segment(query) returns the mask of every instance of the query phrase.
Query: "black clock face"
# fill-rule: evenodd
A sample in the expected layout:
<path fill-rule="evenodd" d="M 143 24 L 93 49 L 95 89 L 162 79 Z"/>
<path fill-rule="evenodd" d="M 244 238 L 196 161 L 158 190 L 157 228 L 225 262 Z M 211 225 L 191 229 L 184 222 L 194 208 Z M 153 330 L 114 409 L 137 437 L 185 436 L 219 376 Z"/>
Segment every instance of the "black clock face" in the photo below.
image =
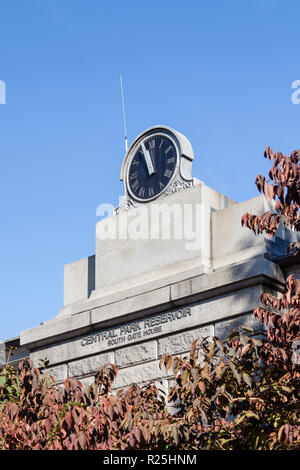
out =
<path fill-rule="evenodd" d="M 153 199 L 163 192 L 170 182 L 174 174 L 176 168 L 178 156 L 176 145 L 167 135 L 161 134 L 154 134 L 142 140 L 139 145 L 130 163 L 128 171 L 128 178 L 127 182 L 131 195 L 138 200 L 145 201 Z"/>

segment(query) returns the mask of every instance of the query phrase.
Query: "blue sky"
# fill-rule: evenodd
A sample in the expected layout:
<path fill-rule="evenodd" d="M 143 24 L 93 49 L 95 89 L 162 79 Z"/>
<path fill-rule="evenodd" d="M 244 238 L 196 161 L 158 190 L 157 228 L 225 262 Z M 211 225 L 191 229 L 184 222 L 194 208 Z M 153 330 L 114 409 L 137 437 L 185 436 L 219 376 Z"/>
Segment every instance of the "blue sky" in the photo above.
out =
<path fill-rule="evenodd" d="M 266 174 L 268 166 L 263 157 L 265 145 L 286 153 L 299 148 L 300 122 L 300 106 L 292 103 L 292 81 L 300 80 L 299 41 L 300 1 L 267 0 L 229 1 L 175 0 L 127 1 L 77 0 L 9 0 L 0 3 L 0 79 L 6 83 L 6 105 L 0 104 L 0 147 L 1 169 L 0 199 L 1 221 L 0 240 L 1 268 L 0 272 L 1 314 L 0 340 L 10 338 L 55 316 L 63 303 L 63 265 L 94 253 L 96 209 L 101 202 L 117 204 L 119 195 L 123 194 L 119 172 L 124 153 L 124 141 L 119 76 L 123 75 L 129 144 L 144 129 L 157 124 L 167 124 L 187 136 L 194 148 L 193 175 L 215 189 L 238 201 L 257 196 L 254 179 L 258 173 Z"/>

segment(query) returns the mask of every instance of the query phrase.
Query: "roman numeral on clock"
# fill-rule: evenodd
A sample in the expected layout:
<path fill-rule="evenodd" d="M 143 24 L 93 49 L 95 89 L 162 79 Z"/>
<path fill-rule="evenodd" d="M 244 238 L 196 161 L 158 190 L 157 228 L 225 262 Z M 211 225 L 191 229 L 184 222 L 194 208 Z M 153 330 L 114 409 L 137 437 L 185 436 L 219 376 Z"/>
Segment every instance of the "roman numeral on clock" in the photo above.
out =
<path fill-rule="evenodd" d="M 154 196 L 154 191 L 153 187 L 150 187 L 149 190 L 149 194 L 148 192 L 149 196 L 150 197 Z"/>
<path fill-rule="evenodd" d="M 144 197 L 145 193 L 145 188 L 143 187 L 141 187 L 139 191 L 138 196 L 143 197 Z"/>
<path fill-rule="evenodd" d="M 168 169 L 167 168 L 164 174 L 164 176 L 170 178 L 172 174 L 172 171 Z"/>
<path fill-rule="evenodd" d="M 132 189 L 135 191 L 139 186 L 138 180 L 135 180 L 133 184 L 132 185 Z"/>
<path fill-rule="evenodd" d="M 169 164 L 175 162 L 175 157 L 170 157 L 172 158 L 167 159 L 167 163 Z"/>
<path fill-rule="evenodd" d="M 132 179 L 138 178 L 137 177 L 137 171 L 133 172 L 135 173 L 130 174 L 129 178 Z"/>

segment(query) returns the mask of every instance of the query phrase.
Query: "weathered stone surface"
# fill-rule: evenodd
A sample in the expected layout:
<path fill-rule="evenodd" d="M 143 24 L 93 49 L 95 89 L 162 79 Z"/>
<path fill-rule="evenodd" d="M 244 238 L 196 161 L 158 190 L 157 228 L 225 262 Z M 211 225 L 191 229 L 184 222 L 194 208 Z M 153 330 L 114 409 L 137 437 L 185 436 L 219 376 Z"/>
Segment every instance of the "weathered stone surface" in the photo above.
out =
<path fill-rule="evenodd" d="M 10 356 L 10 361 L 20 361 L 25 358 L 30 356 L 29 355 L 30 353 L 28 349 L 23 347 L 19 347 L 15 350 L 13 350 Z"/>
<path fill-rule="evenodd" d="M 241 218 L 244 213 L 248 212 L 253 214 L 258 213 L 258 214 L 271 209 L 271 204 L 267 202 L 263 195 L 248 200 L 222 210 L 216 211 L 212 214 L 212 257 L 214 260 L 214 266 L 217 267 L 227 265 L 243 259 L 249 258 L 265 251 L 265 235 L 261 234 L 254 238 L 251 230 L 247 230 L 241 226 Z"/>
<path fill-rule="evenodd" d="M 89 386 L 94 382 L 94 378 L 95 377 L 92 376 L 88 377 L 80 378 L 79 380 L 81 383 L 83 387 L 84 388 Z"/>
<path fill-rule="evenodd" d="M 55 343 L 50 346 L 36 350 L 31 352 L 30 358 L 37 367 L 40 361 L 46 360 L 46 359 L 50 361 L 51 366 L 55 364 L 60 363 L 63 361 L 68 361 L 69 357 L 68 350 L 69 352 L 69 344 L 67 341 L 60 343 Z"/>
<path fill-rule="evenodd" d="M 96 355 L 98 356 L 93 356 L 76 361 L 70 362 L 68 365 L 68 373 L 70 377 L 93 374 L 100 368 L 105 365 L 112 363 L 114 363 L 114 354 L 113 352 L 107 353 Z"/>
<path fill-rule="evenodd" d="M 157 289 L 153 292 L 145 292 L 134 297 L 131 297 L 122 301 L 116 307 L 116 304 L 111 304 L 96 308 L 91 312 L 91 321 L 93 324 L 101 321 L 111 319 L 116 317 L 116 311 L 118 311 L 118 316 L 127 315 L 132 312 L 142 310 L 154 308 L 162 304 L 167 304 L 170 300 L 170 290 L 169 286 Z"/>
<path fill-rule="evenodd" d="M 53 320 L 54 321 L 48 321 L 41 325 L 25 331 L 21 332 L 20 337 L 20 345 L 26 345 L 38 342 L 39 343 L 45 339 L 51 337 L 53 342 L 53 340 L 57 335 L 62 334 L 66 337 L 74 331 L 79 329 L 83 330 L 85 329 L 89 329 L 90 325 L 90 311 L 86 310 L 82 307 L 81 313 L 77 315 L 68 316 Z"/>
<path fill-rule="evenodd" d="M 74 304 L 72 307 L 72 315 L 87 309 L 87 305 L 90 310 L 94 310 L 95 308 L 112 304 L 116 307 L 115 316 L 121 316 L 125 310 L 121 307 L 122 301 L 130 298 L 134 298 L 134 311 L 141 310 L 143 297 L 138 297 L 146 292 L 151 292 L 154 300 L 161 295 L 158 291 L 160 288 L 169 286 L 171 290 L 171 300 L 173 301 L 188 295 L 194 295 L 208 291 L 207 297 L 213 297 L 221 294 L 217 291 L 222 289 L 226 286 L 233 291 L 235 288 L 231 284 L 252 279 L 256 276 L 262 275 L 283 281 L 282 271 L 278 265 L 261 255 L 252 260 L 220 268 L 212 272 L 208 272 L 201 263 L 201 257 L 196 257 L 186 262 L 178 263 L 177 270 L 180 266 L 180 273 L 177 272 L 175 267 L 170 266 L 164 276 L 158 277 L 157 273 L 153 272 L 142 278 L 140 284 L 130 287 L 119 286 L 119 290 L 112 289 L 111 293 L 105 295 L 100 289 L 93 292 L 88 302 L 84 304 Z M 189 284 L 190 288 L 188 290 L 185 283 Z M 106 316 L 103 312 L 103 318 L 105 321 Z M 236 288 L 240 288 L 237 284 Z"/>
<path fill-rule="evenodd" d="M 264 278 L 266 283 L 270 278 L 281 283 L 285 281 L 280 267 L 262 256 L 258 256 L 249 261 L 220 268 L 210 273 L 204 275 L 194 276 L 183 281 L 175 283 L 171 286 L 171 300 L 177 304 L 184 304 L 187 297 L 194 297 L 200 299 L 208 299 L 212 300 L 218 296 L 227 293 L 232 294 L 237 290 L 253 286 L 253 282 L 257 282 L 257 277 Z"/>
<path fill-rule="evenodd" d="M 197 317 L 199 325 L 206 323 L 208 324 L 229 317 L 246 313 L 253 310 L 261 303 L 260 299 L 263 291 L 262 286 L 257 285 L 219 296 L 211 300 L 206 300 L 198 304 L 198 308 Z"/>
<path fill-rule="evenodd" d="M 46 374 L 54 377 L 55 381 L 58 383 L 62 382 L 66 379 L 68 375 L 67 370 L 67 365 L 65 364 L 63 364 L 58 366 L 52 367 L 50 367 L 45 370 Z"/>
<path fill-rule="evenodd" d="M 142 344 L 137 344 L 137 345 L 117 350 L 115 354 L 115 363 L 119 368 L 151 360 L 157 359 L 157 346 L 155 341 L 150 342 L 146 342 Z"/>
<path fill-rule="evenodd" d="M 20 341 L 18 337 L 14 337 L 5 341 L 0 341 L 0 367 L 8 363 L 13 367 L 18 367 L 19 363 L 22 360 L 29 357 L 29 351 L 26 347 L 20 346 Z"/>
<path fill-rule="evenodd" d="M 119 215 L 101 220 L 96 227 L 96 289 L 105 289 L 109 286 L 122 283 L 131 286 L 138 283 L 138 279 L 145 274 L 156 271 L 165 270 L 168 266 L 172 266 L 200 255 L 205 263 L 210 263 L 210 218 L 211 208 L 217 209 L 224 207 L 224 203 L 215 191 L 208 188 L 201 182 L 195 186 L 178 193 L 173 194 L 163 200 L 159 199 Z M 156 216 L 158 210 L 163 212 L 165 206 L 169 217 L 164 214 L 160 218 Z M 132 234 L 132 228 L 136 223 L 139 228 L 137 237 Z M 168 236 L 166 236 L 164 228 L 166 223 L 168 230 Z M 175 236 L 179 229 L 182 236 Z M 108 238 L 107 233 L 114 234 Z M 227 198 L 227 203 L 231 202 Z M 118 269 L 121 264 L 122 269 Z M 123 230 L 118 229 L 122 226 Z"/>
<path fill-rule="evenodd" d="M 165 354 L 178 354 L 186 352 L 190 349 L 191 345 L 195 339 L 199 338 L 208 337 L 213 335 L 213 326 L 206 326 L 208 327 L 199 328 L 174 335 L 162 338 L 158 340 L 158 356 L 160 357 Z"/>
<path fill-rule="evenodd" d="M 65 265 L 64 270 L 64 306 L 82 300 L 87 300 L 91 292 L 95 286 L 95 256 L 91 256 Z"/>
<path fill-rule="evenodd" d="M 228 336 L 234 328 L 239 328 L 243 326 L 247 326 L 256 330 L 262 330 L 263 328 L 260 322 L 254 318 L 253 312 L 245 315 L 239 316 L 226 321 L 222 321 L 215 324 L 215 336 L 224 341 L 226 340 Z"/>
<path fill-rule="evenodd" d="M 170 369 L 167 374 L 165 370 L 160 369 L 158 360 L 153 362 L 149 362 L 144 365 L 141 364 L 126 368 L 120 370 L 113 385 L 114 389 L 120 388 L 127 387 L 133 384 L 133 383 L 142 384 L 146 383 L 150 381 L 162 378 L 173 375 Z"/>

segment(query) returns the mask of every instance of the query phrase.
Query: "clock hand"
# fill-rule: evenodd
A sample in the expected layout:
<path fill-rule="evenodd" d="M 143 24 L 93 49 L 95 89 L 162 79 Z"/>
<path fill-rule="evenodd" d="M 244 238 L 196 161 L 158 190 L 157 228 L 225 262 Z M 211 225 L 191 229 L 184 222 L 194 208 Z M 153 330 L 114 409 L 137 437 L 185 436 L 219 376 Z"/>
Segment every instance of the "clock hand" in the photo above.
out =
<path fill-rule="evenodd" d="M 154 166 L 153 168 L 153 163 L 149 152 L 146 148 L 143 142 L 142 141 L 141 146 L 142 150 L 144 155 L 147 167 L 149 175 L 150 176 L 155 173 Z"/>

